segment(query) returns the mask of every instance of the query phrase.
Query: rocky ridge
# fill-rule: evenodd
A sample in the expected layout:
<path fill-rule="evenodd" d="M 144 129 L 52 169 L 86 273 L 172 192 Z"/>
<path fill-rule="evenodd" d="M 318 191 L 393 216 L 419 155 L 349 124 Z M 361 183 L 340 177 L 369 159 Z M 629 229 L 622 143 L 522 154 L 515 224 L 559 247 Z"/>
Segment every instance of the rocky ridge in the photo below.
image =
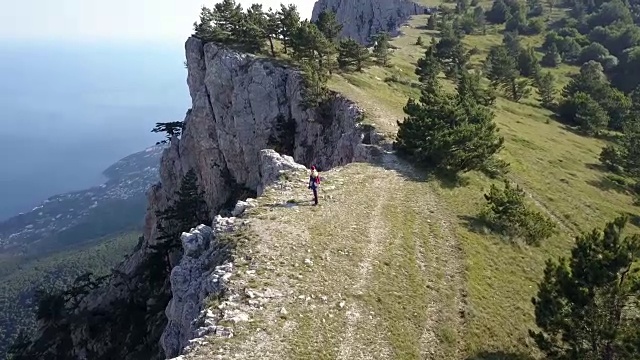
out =
<path fill-rule="evenodd" d="M 216 245 L 218 241 L 201 241 L 194 252 L 188 249 L 193 237 L 186 236 L 182 243 L 188 248 L 167 254 L 173 271 L 168 279 L 156 279 L 156 285 L 149 285 L 154 273 L 161 270 L 150 264 L 156 253 L 154 246 L 161 245 L 158 239 L 156 212 L 164 209 L 174 200 L 182 178 L 191 168 L 195 171 L 198 182 L 213 217 L 227 206 L 245 198 L 249 194 L 262 193 L 270 182 L 278 179 L 281 170 L 292 168 L 300 170 L 312 164 L 323 170 L 357 161 L 366 161 L 375 147 L 362 142 L 377 138 L 372 128 L 360 125 L 363 113 L 354 103 L 336 93 L 317 108 L 306 108 L 302 105 L 304 88 L 300 71 L 282 64 L 191 38 L 185 44 L 188 74 L 187 82 L 192 99 L 192 107 L 187 113 L 181 138 L 173 137 L 160 162 L 160 182 L 149 189 L 143 238 L 131 255 L 113 270 L 113 275 L 99 288 L 89 293 L 71 309 L 74 320 L 68 324 L 68 330 L 51 338 L 46 323 L 41 324 L 34 348 L 57 353 L 59 347 L 72 345 L 64 357 L 80 359 L 137 358 L 158 359 L 179 354 L 191 338 L 204 332 L 223 330 L 205 322 L 198 322 L 195 309 L 203 309 L 203 301 L 223 288 L 224 272 L 233 269 L 232 255 Z M 200 237 L 207 237 L 208 229 L 199 227 Z M 195 257 L 201 250 L 206 257 Z M 200 281 L 204 273 L 207 281 Z M 269 149 L 278 149 L 281 155 Z M 211 236 L 218 236 L 214 229 Z"/>
<path fill-rule="evenodd" d="M 419 4 L 411 0 L 318 0 L 314 6 L 312 16 L 312 21 L 317 20 L 320 13 L 324 10 L 330 10 L 336 13 L 337 19 L 343 26 L 340 36 L 347 38 L 352 38 L 362 44 L 369 45 L 373 36 L 382 31 L 387 32 L 392 36 L 397 36 L 399 33 L 399 28 L 413 15 L 428 13 L 432 10 Z"/>

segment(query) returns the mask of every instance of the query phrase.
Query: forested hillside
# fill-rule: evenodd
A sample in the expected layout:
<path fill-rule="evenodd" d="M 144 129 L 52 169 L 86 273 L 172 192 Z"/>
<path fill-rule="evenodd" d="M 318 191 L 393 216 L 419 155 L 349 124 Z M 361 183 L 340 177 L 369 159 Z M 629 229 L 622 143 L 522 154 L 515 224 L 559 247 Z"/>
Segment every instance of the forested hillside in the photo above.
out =
<path fill-rule="evenodd" d="M 49 292 L 70 287 L 78 276 L 91 272 L 97 277 L 109 274 L 113 266 L 122 260 L 124 256 L 131 252 L 139 239 L 139 233 L 124 233 L 110 238 L 96 239 L 80 248 L 68 251 L 58 252 L 52 255 L 26 260 L 22 260 L 18 263 L 10 262 L 0 263 L 0 295 L 0 355 L 4 354 L 6 347 L 10 344 L 21 329 L 29 333 L 33 331 L 35 324 L 35 310 L 38 299 L 35 295 L 38 290 Z"/>

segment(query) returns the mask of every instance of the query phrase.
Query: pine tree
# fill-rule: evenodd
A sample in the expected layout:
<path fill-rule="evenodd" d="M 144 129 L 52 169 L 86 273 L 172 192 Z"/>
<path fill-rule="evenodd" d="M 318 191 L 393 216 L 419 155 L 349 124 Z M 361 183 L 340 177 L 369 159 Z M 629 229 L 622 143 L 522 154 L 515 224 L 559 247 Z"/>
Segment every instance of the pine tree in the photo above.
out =
<path fill-rule="evenodd" d="M 535 320 L 540 331 L 529 331 L 538 348 L 551 359 L 608 359 L 629 360 L 636 359 L 640 349 L 640 319 L 635 311 L 640 294 L 638 267 L 638 258 L 640 254 L 640 237 L 636 235 L 623 237 L 623 232 L 628 219 L 620 216 L 605 226 L 602 232 L 595 229 L 577 236 L 570 259 L 562 257 L 556 261 L 548 260 L 536 297 L 532 299 L 535 310 Z"/>
<path fill-rule="evenodd" d="M 222 2 L 215 4 L 212 13 L 215 32 L 215 37 L 216 41 L 226 44 L 231 44 L 238 43 L 241 37 L 241 33 L 243 18 L 243 10 L 241 4 L 236 4 L 235 0 L 223 0 Z"/>
<path fill-rule="evenodd" d="M 243 46 L 246 51 L 253 53 L 258 53 L 262 51 L 264 44 L 264 40 L 268 38 L 267 33 L 267 24 L 268 20 L 267 16 L 263 10 L 261 4 L 254 4 L 244 13 L 241 27 L 239 43 Z"/>
<path fill-rule="evenodd" d="M 438 81 L 437 77 L 441 70 L 441 65 L 435 55 L 435 47 L 433 44 L 425 51 L 425 55 L 417 61 L 417 66 L 414 73 L 418 76 L 419 81 L 422 85 L 423 93 L 431 94 L 435 94 L 439 89 Z"/>
<path fill-rule="evenodd" d="M 556 89 L 555 88 L 555 77 L 550 72 L 546 72 L 543 74 L 539 75 L 535 82 L 536 86 L 537 92 L 540 98 L 541 105 L 546 108 L 550 109 L 554 107 Z"/>
<path fill-rule="evenodd" d="M 473 16 L 474 22 L 476 26 L 482 29 L 482 33 L 486 35 L 486 21 L 484 9 L 479 5 L 474 8 Z"/>
<path fill-rule="evenodd" d="M 420 77 L 423 85 L 419 102 L 410 98 L 404 109 L 407 116 L 403 122 L 398 122 L 399 128 L 394 146 L 401 155 L 409 157 L 423 166 L 454 174 L 480 169 L 496 153 L 502 148 L 504 139 L 498 135 L 497 127 L 492 120 L 494 115 L 488 108 L 468 97 L 458 95 L 468 90 L 459 87 L 459 94 L 453 95 L 443 92 L 436 78 L 437 72 L 428 65 L 436 60 L 431 47 L 419 62 L 416 72 Z"/>
<path fill-rule="evenodd" d="M 585 93 L 577 92 L 568 100 L 572 103 L 576 110 L 573 120 L 574 123 L 579 126 L 582 131 L 589 135 L 596 135 L 603 129 L 606 127 L 609 120 L 607 113 L 592 97 Z"/>
<path fill-rule="evenodd" d="M 530 47 L 522 50 L 518 56 L 518 67 L 519 71 L 522 76 L 527 77 L 534 79 L 537 77 L 540 71 L 540 65 L 533 49 L 534 48 Z"/>
<path fill-rule="evenodd" d="M 373 50 L 373 55 L 378 63 L 383 66 L 387 66 L 389 59 L 390 55 L 389 42 L 390 38 L 389 33 L 383 32 L 378 34 L 374 38 L 375 44 Z"/>
<path fill-rule="evenodd" d="M 466 70 L 461 70 L 457 80 L 457 86 L 459 101 L 461 102 L 470 100 L 481 105 L 488 107 L 494 105 L 496 97 L 494 91 L 490 88 L 486 89 L 481 86 L 481 74 L 477 72 L 472 73 Z"/>
<path fill-rule="evenodd" d="M 280 21 L 278 13 L 269 8 L 269 9 L 266 15 L 265 32 L 270 45 L 270 49 L 272 57 L 276 57 L 276 54 L 274 45 L 274 41 L 278 38 L 281 28 Z"/>
<path fill-rule="evenodd" d="M 487 76 L 494 88 L 502 87 L 512 89 L 519 75 L 516 65 L 516 59 L 509 54 L 507 47 L 503 46 L 495 46 L 491 48 L 486 60 L 485 66 L 487 70 Z"/>
<path fill-rule="evenodd" d="M 530 80 L 526 79 L 512 79 L 509 85 L 510 92 L 508 94 L 508 98 L 513 101 L 518 102 L 522 99 L 527 97 L 531 94 Z"/>
<path fill-rule="evenodd" d="M 516 59 L 524 50 L 521 44 L 520 39 L 518 32 L 509 32 L 505 31 L 503 34 L 502 45 L 505 46 L 510 56 Z"/>
<path fill-rule="evenodd" d="M 541 61 L 541 65 L 547 67 L 556 67 L 560 64 L 561 60 L 561 57 L 558 51 L 557 47 L 555 43 L 552 43 L 547 49 Z"/>
<path fill-rule="evenodd" d="M 487 13 L 486 18 L 488 22 L 495 24 L 501 24 L 506 22 L 509 15 L 509 9 L 503 0 L 494 0 L 492 7 Z"/>
<path fill-rule="evenodd" d="M 288 7 L 281 3 L 281 8 L 278 13 L 280 21 L 280 37 L 281 37 L 284 49 L 284 53 L 287 54 L 290 47 L 291 47 L 292 39 L 297 30 L 300 25 L 300 17 L 299 13 L 295 4 L 290 4 Z"/>
<path fill-rule="evenodd" d="M 338 54 L 338 64 L 341 69 L 346 69 L 351 67 L 355 67 L 356 71 L 362 71 L 363 67 L 371 55 L 368 49 L 361 45 L 356 41 L 350 38 L 349 39 L 341 40 L 339 45 Z"/>
<path fill-rule="evenodd" d="M 423 46 L 423 40 L 421 36 L 418 36 L 417 40 L 416 41 L 416 45 L 419 46 Z"/>
<path fill-rule="evenodd" d="M 156 145 L 161 144 L 167 143 L 174 136 L 180 136 L 183 129 L 184 123 L 183 121 L 177 121 L 173 122 L 161 123 L 156 123 L 156 126 L 150 132 L 158 133 L 162 132 L 166 133 L 166 139 L 156 143 Z"/>
<path fill-rule="evenodd" d="M 334 12 L 325 10 L 323 10 L 319 15 L 317 20 L 315 24 L 320 31 L 325 37 L 328 40 L 333 43 L 337 42 L 338 37 L 343 29 L 343 24 L 339 23 Z"/>
<path fill-rule="evenodd" d="M 437 15 L 435 14 L 431 14 L 428 19 L 427 24 L 427 29 L 430 30 L 436 30 L 437 26 Z"/>
<path fill-rule="evenodd" d="M 329 78 L 329 74 L 327 69 L 320 67 L 317 62 L 310 60 L 302 60 L 300 64 L 305 85 L 303 96 L 303 106 L 306 108 L 315 108 L 325 99 L 328 92 L 326 85 Z"/>
<path fill-rule="evenodd" d="M 181 233 L 187 231 L 200 224 L 207 224 L 211 222 L 208 207 L 204 199 L 204 193 L 199 188 L 195 171 L 191 168 L 182 179 L 179 190 L 175 192 L 175 202 L 163 210 L 156 212 L 159 233 L 158 242 L 167 244 L 166 248 L 167 252 L 180 246 L 179 239 Z"/>

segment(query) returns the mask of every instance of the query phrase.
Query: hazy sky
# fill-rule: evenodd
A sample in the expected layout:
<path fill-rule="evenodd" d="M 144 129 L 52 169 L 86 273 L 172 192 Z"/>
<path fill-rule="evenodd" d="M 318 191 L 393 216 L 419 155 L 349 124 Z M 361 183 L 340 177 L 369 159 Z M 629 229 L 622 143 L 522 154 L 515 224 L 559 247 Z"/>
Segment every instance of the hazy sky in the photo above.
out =
<path fill-rule="evenodd" d="M 217 1 L 213 0 L 109 0 L 105 1 L 85 0 L 24 0 L 12 1 L 3 1 L 3 8 L 0 12 L 0 39 L 9 40 L 81 41 L 94 40 L 129 41 L 183 41 L 192 33 L 192 24 L 198 17 L 202 4 L 211 7 Z M 314 0 L 239 0 L 245 8 L 255 2 L 261 2 L 264 9 L 279 7 L 279 3 L 296 3 L 303 18 L 310 17 Z"/>

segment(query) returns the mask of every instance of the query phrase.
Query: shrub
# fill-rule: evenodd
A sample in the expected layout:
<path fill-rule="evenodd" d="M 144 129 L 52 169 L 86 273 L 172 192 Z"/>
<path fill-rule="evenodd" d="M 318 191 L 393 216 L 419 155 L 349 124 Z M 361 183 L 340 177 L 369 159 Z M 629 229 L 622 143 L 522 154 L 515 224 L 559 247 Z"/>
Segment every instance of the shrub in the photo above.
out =
<path fill-rule="evenodd" d="M 522 239 L 526 243 L 532 245 L 537 245 L 541 241 L 550 237 L 556 233 L 556 224 L 542 213 L 532 210 L 525 200 L 526 195 L 523 189 L 516 184 L 515 188 L 508 180 L 504 180 L 505 188 L 501 189 L 494 185 L 491 186 L 489 193 L 484 195 L 487 205 L 480 214 L 480 218 L 492 232 L 507 236 L 513 240 Z"/>

